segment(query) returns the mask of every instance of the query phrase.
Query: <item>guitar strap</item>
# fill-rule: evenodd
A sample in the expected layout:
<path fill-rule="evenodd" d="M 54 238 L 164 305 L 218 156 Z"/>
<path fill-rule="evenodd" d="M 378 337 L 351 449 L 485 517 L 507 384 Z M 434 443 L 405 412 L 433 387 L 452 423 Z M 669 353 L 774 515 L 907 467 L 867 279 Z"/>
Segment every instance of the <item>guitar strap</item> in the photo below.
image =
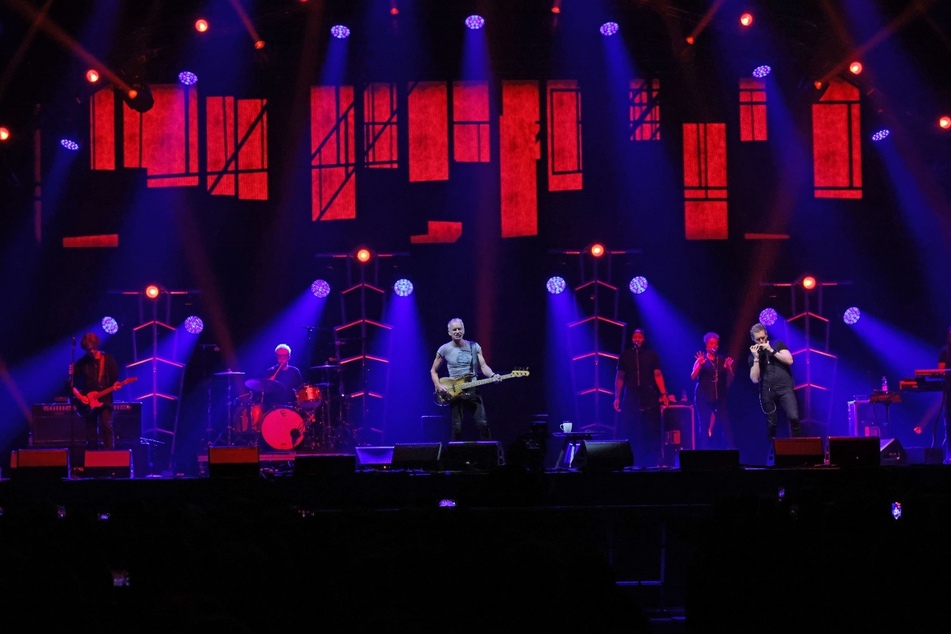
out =
<path fill-rule="evenodd" d="M 105 369 L 105 358 L 103 353 L 100 354 L 97 360 L 99 369 L 98 378 L 98 384 L 100 387 L 104 387 L 103 383 L 104 379 Z"/>

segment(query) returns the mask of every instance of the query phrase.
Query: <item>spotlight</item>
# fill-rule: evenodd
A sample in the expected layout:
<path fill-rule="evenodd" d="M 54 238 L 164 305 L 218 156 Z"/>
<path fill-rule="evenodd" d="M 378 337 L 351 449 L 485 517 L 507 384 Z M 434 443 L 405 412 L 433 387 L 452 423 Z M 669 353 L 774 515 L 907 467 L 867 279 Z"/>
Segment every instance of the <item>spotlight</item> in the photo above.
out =
<path fill-rule="evenodd" d="M 641 276 L 637 276 L 632 278 L 629 284 L 629 288 L 631 292 L 635 295 L 639 295 L 646 291 L 648 287 L 648 282 L 645 277 Z"/>
<path fill-rule="evenodd" d="M 549 293 L 553 295 L 556 295 L 564 292 L 567 286 L 566 281 L 561 276 L 553 276 L 547 281 L 546 286 Z"/>
<path fill-rule="evenodd" d="M 310 288 L 313 295 L 319 298 L 324 298 L 329 295 L 331 288 L 328 282 L 322 279 L 317 279 L 312 284 Z"/>
<path fill-rule="evenodd" d="M 941 129 L 946 130 L 951 129 L 951 116 L 944 115 L 940 117 L 938 121 L 938 125 Z"/>
<path fill-rule="evenodd" d="M 198 19 L 195 23 L 195 28 L 197 32 L 204 33 L 209 30 L 209 24 L 207 20 L 203 19 Z"/>
<path fill-rule="evenodd" d="M 802 285 L 805 290 L 811 290 L 816 287 L 817 283 L 816 279 L 812 276 L 805 276 L 802 280 Z"/>
<path fill-rule="evenodd" d="M 589 250 L 592 256 L 598 258 L 602 257 L 605 252 L 605 248 L 602 244 L 598 243 L 594 243 Z"/>
<path fill-rule="evenodd" d="M 350 35 L 350 29 L 343 25 L 334 25 L 331 29 L 331 34 L 334 38 L 341 39 L 347 39 Z"/>
<path fill-rule="evenodd" d="M 744 12 L 739 19 L 740 24 L 745 27 L 748 27 L 752 25 L 754 21 L 753 15 L 748 12 Z"/>
<path fill-rule="evenodd" d="M 80 147 L 78 142 L 70 138 L 65 137 L 60 139 L 60 145 L 66 149 L 72 151 L 78 151 Z"/>
<path fill-rule="evenodd" d="M 119 324 L 113 317 L 109 316 L 104 316 L 101 321 L 101 326 L 104 332 L 110 335 L 113 335 L 117 333 L 119 329 Z"/>
<path fill-rule="evenodd" d="M 890 129 L 884 128 L 877 131 L 872 134 L 871 139 L 874 142 L 878 142 L 883 140 L 890 135 Z"/>
<path fill-rule="evenodd" d="M 859 308 L 853 306 L 845 310 L 843 316 L 843 322 L 848 325 L 853 325 L 859 321 L 861 317 L 861 313 Z"/>
<path fill-rule="evenodd" d="M 0 141 L 6 141 L 10 138 L 11 134 L 10 130 L 8 128 L 4 127 L 0 127 Z"/>
<path fill-rule="evenodd" d="M 902 504 L 897 501 L 891 504 L 891 516 L 896 520 L 900 519 L 902 515 Z"/>
<path fill-rule="evenodd" d="M 160 289 L 156 284 L 151 284 L 146 287 L 144 291 L 145 296 L 150 299 L 156 299 L 160 294 Z"/>
<path fill-rule="evenodd" d="M 94 69 L 91 69 L 86 72 L 85 77 L 89 83 L 96 83 L 100 80 L 100 75 L 98 71 Z"/>
<path fill-rule="evenodd" d="M 485 19 L 478 15 L 471 15 L 466 18 L 465 23 L 466 27 L 472 30 L 478 30 L 483 28 L 485 23 Z"/>
<path fill-rule="evenodd" d="M 131 109 L 143 114 L 149 111 L 154 105 L 154 100 L 151 89 L 145 83 L 134 83 L 128 92 L 121 93 L 123 99 Z"/>
<path fill-rule="evenodd" d="M 753 77 L 758 78 L 763 78 L 771 73 L 771 67 L 767 65 L 762 65 L 755 68 L 752 73 Z"/>
<path fill-rule="evenodd" d="M 404 278 L 405 279 L 400 279 L 395 282 L 393 288 L 397 296 L 402 297 L 406 297 L 412 294 L 414 289 L 412 282 Z"/>
<path fill-rule="evenodd" d="M 365 248 L 359 248 L 354 254 L 354 258 L 358 261 L 365 264 L 369 262 L 372 258 L 372 254 L 370 250 L 364 247 Z"/>
<path fill-rule="evenodd" d="M 203 330 L 204 325 L 202 320 L 197 316 L 192 315 L 185 319 L 184 324 L 185 329 L 189 334 L 196 335 L 200 334 Z"/>
<path fill-rule="evenodd" d="M 183 71 L 178 74 L 178 79 L 180 83 L 186 86 L 192 86 L 196 84 L 198 80 L 197 74 L 189 71 Z"/>
<path fill-rule="evenodd" d="M 618 23 L 609 21 L 601 25 L 599 31 L 603 36 L 608 37 L 615 35 L 619 29 Z M 688 43 L 693 43 L 688 41 Z"/>
<path fill-rule="evenodd" d="M 261 50 L 265 48 L 266 44 L 264 40 L 256 40 L 254 43 L 254 48 L 257 50 Z"/>
<path fill-rule="evenodd" d="M 849 66 L 849 70 L 852 74 L 857 75 L 861 74 L 863 70 L 863 65 L 858 61 L 852 61 Z"/>
<path fill-rule="evenodd" d="M 775 324 L 778 318 L 778 314 L 776 310 L 772 308 L 765 308 L 760 312 L 759 317 L 759 322 L 765 326 L 769 327 Z"/>

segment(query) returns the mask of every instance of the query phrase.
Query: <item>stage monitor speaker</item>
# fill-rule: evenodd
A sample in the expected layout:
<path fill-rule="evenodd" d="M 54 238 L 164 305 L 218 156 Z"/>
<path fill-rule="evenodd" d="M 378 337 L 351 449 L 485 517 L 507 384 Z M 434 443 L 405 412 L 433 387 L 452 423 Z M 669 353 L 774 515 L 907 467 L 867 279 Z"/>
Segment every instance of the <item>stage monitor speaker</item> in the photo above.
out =
<path fill-rule="evenodd" d="M 943 447 L 907 447 L 905 449 L 907 456 L 908 464 L 915 465 L 919 465 L 924 464 L 928 465 L 943 464 L 945 451 Z"/>
<path fill-rule="evenodd" d="M 439 470 L 442 447 L 441 442 L 433 443 L 397 443 L 393 449 L 391 464 L 393 469 L 425 470 Z"/>
<path fill-rule="evenodd" d="M 210 477 L 260 477 L 259 452 L 257 447 L 208 447 L 208 472 Z"/>
<path fill-rule="evenodd" d="M 294 460 L 293 475 L 297 477 L 323 477 L 348 475 L 354 473 L 356 466 L 356 456 L 351 454 L 321 454 L 319 455 L 297 455 Z"/>
<path fill-rule="evenodd" d="M 394 451 L 394 446 L 360 446 L 355 448 L 357 467 L 363 470 L 381 470 L 390 469 Z"/>
<path fill-rule="evenodd" d="M 908 457 L 905 450 L 896 438 L 878 438 L 879 443 L 880 453 L 880 461 L 882 465 L 908 465 Z"/>
<path fill-rule="evenodd" d="M 50 480 L 70 478 L 70 466 L 69 451 L 66 447 L 61 449 L 22 449 L 13 451 L 11 455 L 11 473 L 14 478 L 25 480 Z"/>
<path fill-rule="evenodd" d="M 865 437 L 839 436 L 829 436 L 828 441 L 829 465 L 840 467 L 877 467 L 881 464 L 879 438 L 873 436 Z"/>
<path fill-rule="evenodd" d="M 131 450 L 100 450 L 96 451 L 86 450 L 84 458 L 83 476 L 93 478 L 133 478 L 133 459 Z"/>
<path fill-rule="evenodd" d="M 693 450 L 683 449 L 679 453 L 679 467 L 681 471 L 726 471 L 739 470 L 740 466 L 739 451 L 734 449 Z"/>
<path fill-rule="evenodd" d="M 585 472 L 605 472 L 620 471 L 634 465 L 634 457 L 630 442 L 626 440 L 612 441 L 599 441 L 583 440 L 575 455 L 570 467 Z"/>
<path fill-rule="evenodd" d="M 448 443 L 443 458 L 443 466 L 446 471 L 491 471 L 503 464 L 503 458 L 498 441 L 461 441 Z"/>
<path fill-rule="evenodd" d="M 812 467 L 824 464 L 824 449 L 821 437 L 794 437 L 790 438 L 773 438 L 773 466 L 782 468 L 799 467 Z"/>

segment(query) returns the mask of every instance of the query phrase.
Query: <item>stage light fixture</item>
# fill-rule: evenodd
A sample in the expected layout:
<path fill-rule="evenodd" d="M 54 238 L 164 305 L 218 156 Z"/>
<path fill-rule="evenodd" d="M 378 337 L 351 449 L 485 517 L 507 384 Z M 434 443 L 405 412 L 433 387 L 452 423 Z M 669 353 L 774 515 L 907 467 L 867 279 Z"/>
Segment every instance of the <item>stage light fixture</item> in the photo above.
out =
<path fill-rule="evenodd" d="M 748 12 L 741 13 L 739 20 L 740 24 L 745 27 L 748 27 L 752 25 L 754 21 L 754 18 L 752 14 Z"/>
<path fill-rule="evenodd" d="M 254 48 L 257 50 L 261 50 L 265 48 L 266 44 L 264 40 L 259 39 L 254 42 Z"/>
<path fill-rule="evenodd" d="M 324 298 L 329 295 L 331 288 L 328 282 L 322 279 L 316 279 L 311 285 L 310 289 L 313 295 L 319 298 Z"/>
<path fill-rule="evenodd" d="M 759 323 L 767 327 L 769 327 L 775 324 L 778 318 L 778 314 L 776 310 L 772 308 L 767 307 L 759 312 Z"/>
<path fill-rule="evenodd" d="M 546 287 L 549 293 L 553 295 L 558 295 L 565 291 L 567 285 L 565 279 L 559 276 L 552 276 L 546 283 Z"/>
<path fill-rule="evenodd" d="M 343 25 L 338 24 L 331 27 L 330 33 L 334 38 L 341 39 L 345 39 L 349 37 L 351 32 L 349 28 Z"/>
<path fill-rule="evenodd" d="M 154 105 L 154 100 L 151 89 L 145 83 L 134 83 L 128 92 L 121 92 L 122 98 L 132 110 L 143 114 L 149 111 Z"/>
<path fill-rule="evenodd" d="M 861 317 L 861 312 L 858 307 L 852 306 L 845 310 L 843 314 L 843 322 L 848 325 L 853 325 L 859 321 Z"/>
<path fill-rule="evenodd" d="M 632 278 L 629 284 L 629 289 L 634 295 L 638 295 L 643 293 L 647 290 L 649 285 L 647 279 L 643 276 L 636 276 Z"/>
<path fill-rule="evenodd" d="M 6 127 L 0 127 L 0 141 L 7 141 L 11 136 L 10 130 Z"/>
<path fill-rule="evenodd" d="M 200 33 L 204 33 L 208 31 L 210 27 L 209 22 L 205 19 L 198 19 L 195 23 L 195 29 Z"/>
<path fill-rule="evenodd" d="M 80 147 L 79 143 L 75 140 L 71 138 L 67 137 L 60 138 L 60 145 L 66 149 L 72 151 L 78 151 Z"/>
<path fill-rule="evenodd" d="M 178 75 L 178 79 L 180 83 L 186 86 L 192 86 L 196 84 L 198 80 L 198 78 L 196 74 L 190 71 L 181 71 Z"/>
<path fill-rule="evenodd" d="M 471 30 L 478 30 L 483 28 L 485 24 L 485 21 L 483 17 L 475 14 L 468 16 L 465 20 L 465 26 Z"/>
<path fill-rule="evenodd" d="M 589 249 L 590 254 L 595 258 L 599 258 L 603 256 L 605 252 L 605 248 L 602 244 L 598 243 L 593 243 Z"/>
<path fill-rule="evenodd" d="M 608 37 L 615 35 L 619 31 L 619 26 L 616 22 L 610 21 L 605 23 L 600 26 L 599 31 L 603 36 Z"/>
<path fill-rule="evenodd" d="M 146 297 L 153 300 L 158 298 L 161 292 L 159 287 L 154 284 L 150 284 L 144 289 L 144 293 Z"/>
<path fill-rule="evenodd" d="M 940 129 L 946 130 L 951 129 L 951 116 L 946 115 L 940 117 L 938 121 L 938 125 Z"/>
<path fill-rule="evenodd" d="M 890 134 L 890 130 L 886 128 L 883 128 L 878 130 L 871 135 L 871 140 L 874 142 L 879 142 L 887 138 Z"/>
<path fill-rule="evenodd" d="M 808 275 L 802 278 L 802 285 L 805 290 L 813 290 L 817 285 L 816 278 Z"/>
<path fill-rule="evenodd" d="M 189 334 L 196 335 L 200 334 L 203 330 L 204 326 L 203 321 L 197 316 L 193 315 L 185 318 L 184 325 L 185 329 Z"/>
<path fill-rule="evenodd" d="M 119 324 L 113 317 L 109 316 L 104 316 L 101 320 L 100 325 L 104 332 L 110 335 L 113 335 L 117 333 L 119 329 Z"/>
<path fill-rule="evenodd" d="M 368 249 L 364 247 L 355 250 L 354 257 L 357 261 L 364 264 L 368 263 L 372 258 L 372 252 Z"/>
<path fill-rule="evenodd" d="M 753 77 L 757 78 L 761 78 L 765 77 L 771 73 L 771 67 L 767 65 L 760 65 L 754 69 L 752 73 Z"/>
<path fill-rule="evenodd" d="M 863 65 L 858 61 L 852 61 L 849 66 L 849 70 L 852 74 L 857 75 L 861 74 L 863 70 Z"/>
<path fill-rule="evenodd" d="M 902 517 L 902 506 L 901 502 L 896 501 L 891 504 L 891 508 L 890 512 L 893 519 L 898 520 Z"/>
<path fill-rule="evenodd" d="M 90 83 L 96 83 L 100 80 L 100 75 L 98 71 L 94 69 L 88 69 L 85 75 L 86 80 Z"/>
<path fill-rule="evenodd" d="M 393 287 L 395 294 L 400 297 L 406 297 L 412 295 L 414 287 L 410 280 L 404 278 L 396 281 Z"/>

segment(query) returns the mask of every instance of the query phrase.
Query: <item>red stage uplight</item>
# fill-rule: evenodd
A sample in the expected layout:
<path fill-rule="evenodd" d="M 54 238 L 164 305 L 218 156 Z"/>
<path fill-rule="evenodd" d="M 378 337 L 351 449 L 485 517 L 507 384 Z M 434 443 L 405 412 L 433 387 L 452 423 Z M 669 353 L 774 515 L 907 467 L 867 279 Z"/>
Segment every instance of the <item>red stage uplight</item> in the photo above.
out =
<path fill-rule="evenodd" d="M 91 69 L 86 72 L 85 77 L 89 83 L 96 83 L 100 79 L 100 75 L 98 71 L 94 69 Z"/>
<path fill-rule="evenodd" d="M 146 287 L 144 292 L 147 298 L 151 299 L 155 299 L 160 295 L 160 290 L 158 286 L 154 284 L 151 284 Z"/>
<path fill-rule="evenodd" d="M 745 27 L 751 26 L 754 20 L 753 15 L 748 12 L 744 12 L 740 17 L 740 24 Z"/>
<path fill-rule="evenodd" d="M 203 19 L 198 19 L 195 23 L 195 28 L 198 32 L 202 33 L 207 32 L 209 28 L 209 24 L 207 20 Z"/>
<path fill-rule="evenodd" d="M 367 263 L 371 258 L 371 253 L 369 249 L 365 248 L 361 248 L 356 252 L 355 256 L 358 261 L 362 263 Z"/>
<path fill-rule="evenodd" d="M 685 40 L 688 45 L 694 45 L 695 41 L 695 40 L 694 36 L 688 36 Z"/>
<path fill-rule="evenodd" d="M 816 279 L 811 276 L 805 276 L 802 281 L 802 285 L 805 290 L 811 290 L 815 288 L 817 284 Z"/>
<path fill-rule="evenodd" d="M 849 65 L 849 69 L 852 74 L 857 75 L 861 74 L 863 70 L 863 65 L 858 61 L 854 61 Z"/>
<path fill-rule="evenodd" d="M 5 127 L 0 127 L 0 141 L 6 141 L 10 138 L 11 134 L 9 129 Z"/>
<path fill-rule="evenodd" d="M 951 129 L 951 116 L 946 115 L 939 117 L 938 124 L 940 128 L 946 130 Z"/>
<path fill-rule="evenodd" d="M 254 48 L 257 50 L 262 50 L 265 46 L 265 41 L 263 40 L 256 40 L 254 44 Z"/>
<path fill-rule="evenodd" d="M 603 245 L 599 243 L 596 243 L 591 246 L 590 251 L 591 255 L 597 258 L 601 257 L 605 253 L 605 249 Z"/>

